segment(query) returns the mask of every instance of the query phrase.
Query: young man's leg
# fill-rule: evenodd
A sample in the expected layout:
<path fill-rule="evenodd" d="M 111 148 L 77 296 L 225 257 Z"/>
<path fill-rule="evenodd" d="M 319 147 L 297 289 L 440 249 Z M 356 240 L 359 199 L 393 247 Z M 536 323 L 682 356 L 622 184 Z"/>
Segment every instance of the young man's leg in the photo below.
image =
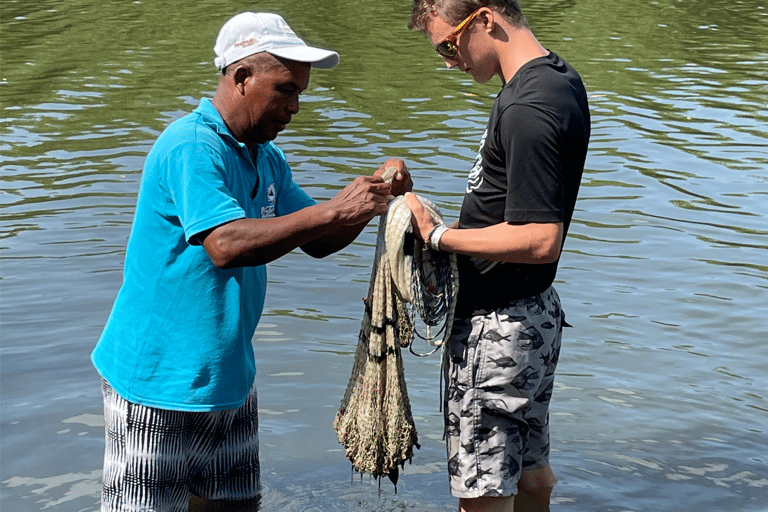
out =
<path fill-rule="evenodd" d="M 518 486 L 518 493 L 515 499 L 515 506 L 514 510 L 517 512 L 549 512 L 549 506 L 552 492 L 557 480 L 549 465 L 533 470 L 527 470 L 522 472 Z"/>
<path fill-rule="evenodd" d="M 452 493 L 461 499 L 461 510 L 523 511 L 529 505 L 540 511 L 547 510 L 552 485 L 556 481 L 548 465 L 549 445 L 548 408 L 560 346 L 561 312 L 556 293 L 551 289 L 538 296 L 519 301 L 509 308 L 459 321 L 446 350 L 447 363 L 446 432 L 449 473 Z M 513 495 L 519 491 L 523 493 L 516 504 Z"/>
<path fill-rule="evenodd" d="M 464 498 L 459 500 L 459 512 L 512 512 L 517 509 L 514 508 L 514 497 L 499 498 L 481 497 L 479 498 Z"/>
<path fill-rule="evenodd" d="M 538 469 L 522 471 L 518 485 L 518 494 L 512 497 L 500 498 L 483 497 L 479 498 L 463 498 L 459 500 L 459 512 L 550 512 L 549 506 L 551 493 L 557 480 L 549 465 Z"/>
<path fill-rule="evenodd" d="M 502 498 L 487 498 L 459 499 L 459 512 L 550 512 L 549 505 L 552 491 L 557 480 L 549 465 L 537 469 L 522 471 L 518 485 L 518 493 L 514 497 Z"/>

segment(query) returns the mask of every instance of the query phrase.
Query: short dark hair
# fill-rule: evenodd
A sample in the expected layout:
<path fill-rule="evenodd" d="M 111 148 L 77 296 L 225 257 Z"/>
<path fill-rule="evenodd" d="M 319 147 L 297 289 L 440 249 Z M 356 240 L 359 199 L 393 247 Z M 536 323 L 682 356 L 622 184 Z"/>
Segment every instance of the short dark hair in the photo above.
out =
<path fill-rule="evenodd" d="M 260 52 L 245 57 L 228 65 L 228 66 L 221 70 L 222 75 L 226 75 L 230 69 L 234 69 L 236 68 L 235 64 L 242 63 L 247 65 L 254 74 L 259 74 L 269 70 L 282 64 L 282 59 L 267 52 Z"/>
<path fill-rule="evenodd" d="M 421 32 L 426 32 L 426 20 L 431 13 L 439 13 L 448 21 L 455 24 L 459 23 L 473 12 L 483 7 L 487 7 L 500 13 L 516 28 L 529 28 L 528 22 L 516 0 L 413 0 L 411 12 L 411 19 L 408 25 L 409 29 Z"/>

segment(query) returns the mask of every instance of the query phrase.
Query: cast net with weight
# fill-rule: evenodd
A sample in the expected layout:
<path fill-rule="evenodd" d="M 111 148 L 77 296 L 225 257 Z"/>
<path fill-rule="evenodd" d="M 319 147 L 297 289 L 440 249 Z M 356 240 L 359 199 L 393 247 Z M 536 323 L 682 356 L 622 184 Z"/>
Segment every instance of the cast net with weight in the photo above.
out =
<path fill-rule="evenodd" d="M 334 423 L 338 438 L 355 470 L 361 473 L 369 472 L 376 479 L 386 475 L 396 485 L 401 467 L 412 458 L 414 445 L 418 449 L 418 439 L 406 387 L 401 349 L 411 346 L 415 334 L 429 341 L 437 350 L 450 335 L 458 286 L 458 276 L 455 254 L 427 249 L 411 233 L 411 212 L 403 196 L 390 200 L 388 212 L 380 217 L 374 262 L 351 376 Z M 439 209 L 429 200 L 416 196 L 438 224 L 444 224 Z M 420 333 L 420 326 L 426 330 L 425 334 Z"/>

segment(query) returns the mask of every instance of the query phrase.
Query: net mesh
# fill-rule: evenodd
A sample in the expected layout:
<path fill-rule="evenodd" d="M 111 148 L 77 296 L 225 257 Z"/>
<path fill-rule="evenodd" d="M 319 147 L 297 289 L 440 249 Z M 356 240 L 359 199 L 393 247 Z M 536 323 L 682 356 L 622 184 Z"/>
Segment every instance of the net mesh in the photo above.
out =
<path fill-rule="evenodd" d="M 419 448 L 418 439 L 406 386 L 401 349 L 412 345 L 416 317 L 421 317 L 427 326 L 438 325 L 440 317 L 445 321 L 443 341 L 450 335 L 455 295 L 458 288 L 455 255 L 424 250 L 409 232 L 411 212 L 403 198 L 391 200 L 388 213 L 380 218 L 376 252 L 357 345 L 352 373 L 334 423 L 338 438 L 355 471 L 371 473 L 376 479 L 387 475 L 396 485 L 400 468 L 412 458 L 414 447 Z M 418 197 L 437 222 L 442 223 L 440 212 L 431 202 Z M 418 307 L 409 309 L 414 296 Z"/>

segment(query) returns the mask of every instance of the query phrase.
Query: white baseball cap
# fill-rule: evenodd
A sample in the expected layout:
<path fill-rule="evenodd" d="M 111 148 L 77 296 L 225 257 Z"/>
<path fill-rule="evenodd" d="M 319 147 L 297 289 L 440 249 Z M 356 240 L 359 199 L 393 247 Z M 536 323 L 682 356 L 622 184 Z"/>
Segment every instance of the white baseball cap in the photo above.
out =
<path fill-rule="evenodd" d="M 222 26 L 214 47 L 216 56 L 214 63 L 221 71 L 232 63 L 253 54 L 265 52 L 288 60 L 311 63 L 312 67 L 330 69 L 338 64 L 339 56 L 337 52 L 309 46 L 293 32 L 284 19 L 277 14 L 245 12 L 233 17 Z"/>

